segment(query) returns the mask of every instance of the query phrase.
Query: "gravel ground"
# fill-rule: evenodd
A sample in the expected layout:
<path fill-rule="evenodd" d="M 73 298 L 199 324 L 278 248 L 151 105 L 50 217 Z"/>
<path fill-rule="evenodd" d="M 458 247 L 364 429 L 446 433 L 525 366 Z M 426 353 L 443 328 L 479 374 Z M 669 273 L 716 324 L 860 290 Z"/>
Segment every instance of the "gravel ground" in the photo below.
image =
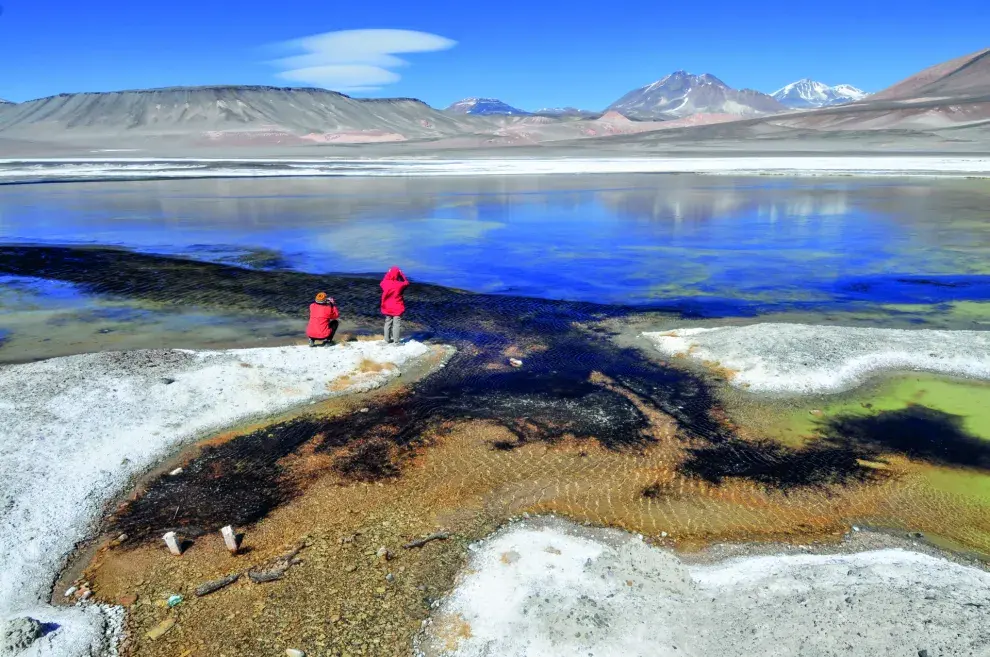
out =
<path fill-rule="evenodd" d="M 330 348 L 289 347 L 218 351 L 158 350 L 88 354 L 0 368 L 0 564 L 0 622 L 23 614 L 60 627 L 35 645 L 46 655 L 82 655 L 103 644 L 114 619 L 92 610 L 54 609 L 45 604 L 55 576 L 75 544 L 85 538 L 107 504 L 127 486 L 129 481 L 181 445 L 210 432 L 335 394 L 373 389 L 399 373 L 399 367 L 430 352 L 428 346 L 412 341 L 396 347 L 379 342 L 344 343 Z M 358 373 L 364 360 L 397 365 L 378 372 Z"/>
<path fill-rule="evenodd" d="M 660 333 L 643 333 L 667 357 L 690 357 L 724 373 L 733 386 L 756 392 L 810 394 L 842 391 L 856 386 L 870 375 L 881 371 L 918 370 L 990 380 L 990 332 L 973 331 L 909 330 L 765 323 L 738 327 L 686 328 Z"/>
<path fill-rule="evenodd" d="M 669 551 L 651 547 L 639 537 L 615 530 L 586 528 L 554 517 L 517 522 L 471 548 L 474 553 L 455 590 L 435 611 L 419 644 L 422 654 L 467 657 L 497 655 L 501 657 L 589 655 L 593 657 L 726 656 L 924 655 L 954 657 L 990 655 L 990 628 L 985 621 L 990 602 L 990 572 L 919 552 L 901 549 L 884 549 L 848 554 L 747 556 L 709 564 L 688 564 Z"/>

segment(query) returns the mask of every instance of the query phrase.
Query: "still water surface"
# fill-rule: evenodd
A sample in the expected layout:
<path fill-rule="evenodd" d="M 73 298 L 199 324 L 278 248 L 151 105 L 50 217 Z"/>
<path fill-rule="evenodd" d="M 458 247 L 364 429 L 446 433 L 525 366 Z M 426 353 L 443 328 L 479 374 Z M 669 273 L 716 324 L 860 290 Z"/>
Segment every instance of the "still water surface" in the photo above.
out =
<path fill-rule="evenodd" d="M 311 272 L 380 272 L 398 263 L 416 279 L 476 291 L 615 303 L 656 304 L 676 300 L 692 304 L 707 314 L 720 314 L 728 306 L 760 309 L 781 304 L 850 302 L 919 303 L 990 298 L 990 184 L 981 180 L 728 178 L 680 175 L 422 179 L 189 180 L 10 186 L 0 188 L 0 243 L 113 244 L 140 250 Z M 903 283 L 900 278 L 921 276 L 934 284 Z"/>

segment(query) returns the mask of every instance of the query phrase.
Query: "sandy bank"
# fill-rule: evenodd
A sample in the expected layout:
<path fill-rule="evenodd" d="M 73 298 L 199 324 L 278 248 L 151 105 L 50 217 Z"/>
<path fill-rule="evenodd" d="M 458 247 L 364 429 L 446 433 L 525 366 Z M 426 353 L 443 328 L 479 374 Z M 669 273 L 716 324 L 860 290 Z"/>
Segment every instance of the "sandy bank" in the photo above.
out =
<path fill-rule="evenodd" d="M 990 332 L 974 331 L 914 330 L 863 328 L 766 323 L 740 327 L 686 328 L 660 333 L 643 333 L 667 357 L 687 357 L 715 368 L 728 377 L 732 385 L 758 392 L 807 394 L 839 391 L 853 387 L 873 373 L 897 370 L 916 370 L 990 380 Z"/>
<path fill-rule="evenodd" d="M 704 174 L 916 176 L 958 176 L 977 177 L 990 176 L 990 158 L 969 156 L 874 156 L 748 156 L 712 156 L 705 157 L 600 157 L 434 158 L 360 158 L 90 158 L 14 159 L 0 160 L 0 182 L 124 179 L 235 177 L 360 176 L 447 176 L 639 173 L 691 173 Z"/>
<path fill-rule="evenodd" d="M 429 353 L 430 348 L 414 341 L 393 348 L 380 342 L 356 342 L 327 348 L 289 347 L 219 351 L 160 350 L 88 354 L 0 368 L 0 563 L 0 619 L 28 614 L 43 622 L 56 622 L 61 628 L 35 645 L 46 654 L 88 654 L 89 646 L 101 647 L 108 629 L 105 616 L 88 610 L 54 610 L 44 604 L 57 571 L 75 544 L 84 539 L 108 502 L 134 477 L 181 445 L 208 432 L 334 394 L 375 388 L 398 374 L 401 366 Z M 365 360 L 396 366 L 358 374 Z"/>
<path fill-rule="evenodd" d="M 545 657 L 580 655 L 610 656 L 857 655 L 990 655 L 990 630 L 984 620 L 990 600 L 990 573 L 924 554 L 899 549 L 826 556 L 806 555 L 748 557 L 710 565 L 687 565 L 672 553 L 649 546 L 638 537 L 614 530 L 589 529 L 560 520 L 539 519 L 511 525 L 478 545 L 454 592 L 437 609 L 419 646 L 426 655 Z"/>

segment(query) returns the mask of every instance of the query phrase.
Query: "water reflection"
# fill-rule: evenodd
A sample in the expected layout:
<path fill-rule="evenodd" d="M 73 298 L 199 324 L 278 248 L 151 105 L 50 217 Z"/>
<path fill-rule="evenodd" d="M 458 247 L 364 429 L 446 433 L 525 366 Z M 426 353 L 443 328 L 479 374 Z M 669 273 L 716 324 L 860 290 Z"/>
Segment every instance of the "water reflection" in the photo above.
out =
<path fill-rule="evenodd" d="M 739 178 L 719 178 L 684 175 L 491 177 L 472 179 L 376 179 L 202 180 L 86 183 L 0 188 L 0 242 L 108 244 L 211 260 L 223 260 L 260 248 L 272 257 L 256 262 L 311 272 L 374 272 L 399 261 L 422 280 L 478 291 L 609 302 L 654 303 L 667 298 L 822 301 L 833 297 L 837 281 L 864 276 L 986 274 L 990 235 L 986 213 L 990 192 L 985 181 Z"/>

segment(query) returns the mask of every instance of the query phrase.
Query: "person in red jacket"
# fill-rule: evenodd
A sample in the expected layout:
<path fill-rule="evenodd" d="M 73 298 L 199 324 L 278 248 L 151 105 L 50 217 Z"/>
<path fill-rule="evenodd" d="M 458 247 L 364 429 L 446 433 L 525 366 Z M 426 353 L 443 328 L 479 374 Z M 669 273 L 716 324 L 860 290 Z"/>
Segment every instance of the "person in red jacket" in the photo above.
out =
<path fill-rule="evenodd" d="M 315 302 L 310 305 L 310 316 L 307 331 L 310 347 L 316 347 L 318 339 L 323 341 L 323 346 L 330 346 L 339 325 L 339 312 L 333 298 L 328 297 L 325 292 L 319 292 L 315 298 Z"/>
<path fill-rule="evenodd" d="M 382 290 L 381 311 L 385 316 L 384 335 L 386 343 L 399 343 L 401 332 L 400 317 L 406 311 L 403 296 L 404 290 L 409 286 L 409 280 L 398 267 L 392 267 L 385 275 L 380 284 Z"/>

